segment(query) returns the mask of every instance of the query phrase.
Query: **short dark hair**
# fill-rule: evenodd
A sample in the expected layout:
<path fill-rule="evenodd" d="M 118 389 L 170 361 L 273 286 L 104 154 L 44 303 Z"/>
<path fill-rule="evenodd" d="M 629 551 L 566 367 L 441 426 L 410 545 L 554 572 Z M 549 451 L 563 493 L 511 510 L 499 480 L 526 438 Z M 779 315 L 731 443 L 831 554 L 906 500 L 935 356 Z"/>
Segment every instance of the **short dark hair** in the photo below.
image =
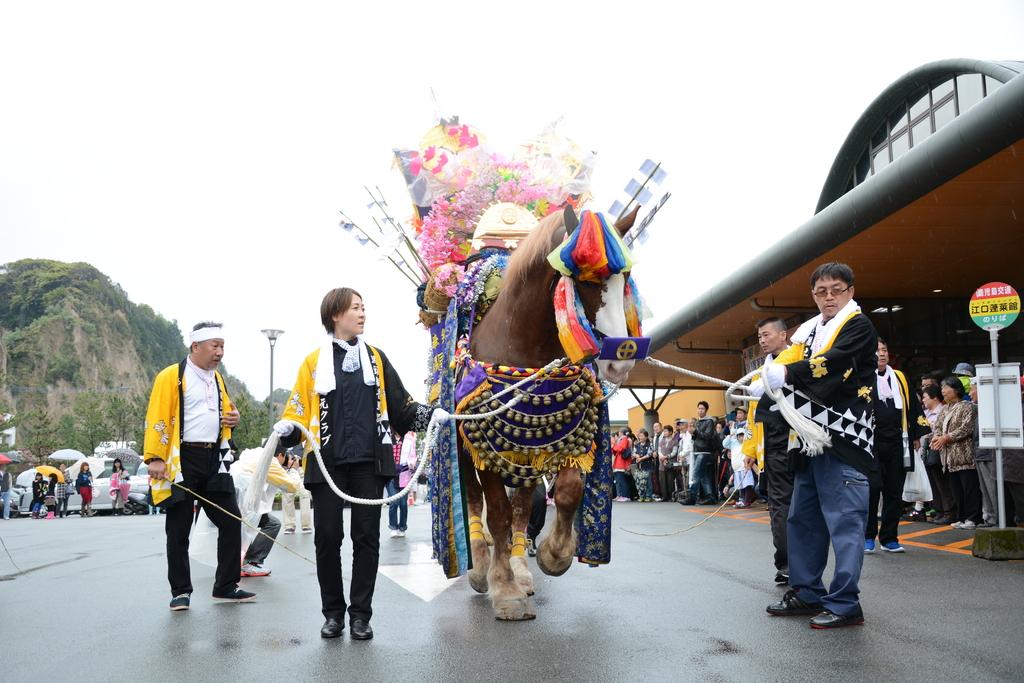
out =
<path fill-rule="evenodd" d="M 195 324 L 191 331 L 197 331 L 201 329 L 217 327 L 223 327 L 222 323 L 218 322 L 210 321 L 202 321 Z"/>
<path fill-rule="evenodd" d="M 709 403 L 707 401 L 701 400 L 702 401 L 698 401 L 697 405 L 698 407 L 702 405 L 703 405 L 706 411 L 710 409 Z"/>
<path fill-rule="evenodd" d="M 763 327 L 770 325 L 774 325 L 779 331 L 786 331 L 787 328 L 784 322 L 778 317 L 772 316 L 759 321 L 755 328 L 759 330 Z"/>
<path fill-rule="evenodd" d="M 886 347 L 887 350 L 888 348 L 888 343 L 886 339 L 878 335 L 877 339 L 877 343 L 881 345 Z"/>
<path fill-rule="evenodd" d="M 922 388 L 922 393 L 927 396 L 933 399 L 937 400 L 941 400 L 941 392 L 938 386 L 934 385 L 927 385 Z"/>
<path fill-rule="evenodd" d="M 810 278 L 810 286 L 813 289 L 818 281 L 825 278 L 839 280 L 850 286 L 854 286 L 854 274 L 852 269 L 846 264 L 835 262 L 831 262 L 820 265 L 815 269 Z"/>
<path fill-rule="evenodd" d="M 328 334 L 334 333 L 334 324 L 333 320 L 334 316 L 347 310 L 351 305 L 353 295 L 362 299 L 361 295 L 353 289 L 346 287 L 331 289 L 325 296 L 321 304 L 320 310 L 321 320 L 324 327 Z"/>
<path fill-rule="evenodd" d="M 951 375 L 944 378 L 941 383 L 943 385 L 948 386 L 957 393 L 959 399 L 963 399 L 965 396 L 965 391 L 962 383 L 958 377 Z"/>

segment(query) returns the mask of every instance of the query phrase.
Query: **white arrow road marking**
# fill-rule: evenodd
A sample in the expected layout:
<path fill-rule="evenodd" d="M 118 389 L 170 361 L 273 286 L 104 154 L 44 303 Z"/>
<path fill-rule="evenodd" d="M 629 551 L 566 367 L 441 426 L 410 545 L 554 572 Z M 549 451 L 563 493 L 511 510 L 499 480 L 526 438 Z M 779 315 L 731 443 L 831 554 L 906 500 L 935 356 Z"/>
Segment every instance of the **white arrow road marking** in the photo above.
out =
<path fill-rule="evenodd" d="M 460 579 L 448 579 L 436 560 L 432 558 L 432 547 L 430 543 L 410 542 L 409 560 L 406 564 L 396 565 L 380 565 L 377 572 L 428 603 Z"/>

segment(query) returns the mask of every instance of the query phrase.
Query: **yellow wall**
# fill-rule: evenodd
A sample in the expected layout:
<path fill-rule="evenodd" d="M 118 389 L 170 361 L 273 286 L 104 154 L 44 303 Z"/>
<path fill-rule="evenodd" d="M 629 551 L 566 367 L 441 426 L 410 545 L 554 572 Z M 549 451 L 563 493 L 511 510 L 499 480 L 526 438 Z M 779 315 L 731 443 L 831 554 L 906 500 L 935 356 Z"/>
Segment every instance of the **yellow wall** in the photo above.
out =
<path fill-rule="evenodd" d="M 725 392 L 721 390 L 683 390 L 670 393 L 658 411 L 661 424 L 671 423 L 677 418 L 689 419 L 697 416 L 697 403 L 702 400 L 706 401 L 710 406 L 709 415 L 716 417 L 724 416 L 726 412 L 725 403 Z M 652 405 L 648 403 L 644 406 L 636 406 L 628 410 L 628 418 L 629 426 L 634 432 L 644 426 L 644 410 Z"/>

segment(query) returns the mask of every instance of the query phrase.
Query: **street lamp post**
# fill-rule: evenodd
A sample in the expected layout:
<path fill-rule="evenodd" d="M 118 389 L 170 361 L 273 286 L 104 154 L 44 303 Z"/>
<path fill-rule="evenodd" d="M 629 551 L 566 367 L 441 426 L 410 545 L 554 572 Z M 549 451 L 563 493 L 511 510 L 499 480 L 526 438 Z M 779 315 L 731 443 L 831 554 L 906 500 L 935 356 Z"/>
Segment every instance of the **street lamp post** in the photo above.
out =
<path fill-rule="evenodd" d="M 274 425 L 273 398 L 274 385 L 273 381 L 274 369 L 274 350 L 277 339 L 284 334 L 284 330 L 270 329 L 263 329 L 262 332 L 268 339 L 270 346 L 270 387 L 268 401 L 268 417 L 270 429 Z"/>

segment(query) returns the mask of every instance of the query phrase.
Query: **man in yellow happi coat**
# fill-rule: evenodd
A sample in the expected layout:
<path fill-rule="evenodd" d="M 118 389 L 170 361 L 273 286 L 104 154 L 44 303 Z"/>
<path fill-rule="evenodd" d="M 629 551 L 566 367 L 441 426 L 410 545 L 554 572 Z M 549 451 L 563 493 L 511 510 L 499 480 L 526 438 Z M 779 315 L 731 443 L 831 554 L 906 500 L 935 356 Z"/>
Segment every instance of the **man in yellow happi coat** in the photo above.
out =
<path fill-rule="evenodd" d="M 229 470 L 233 458 L 230 445 L 231 429 L 238 424 L 239 415 L 230 400 L 222 377 L 216 370 L 224 354 L 224 333 L 220 323 L 202 322 L 194 327 L 190 337 L 190 353 L 185 359 L 162 370 L 155 379 L 147 412 L 144 451 L 144 459 L 148 466 L 153 503 L 166 509 L 165 522 L 168 574 L 172 597 L 169 608 L 175 611 L 188 610 L 193 589 L 188 556 L 189 538 L 197 499 L 181 487 L 200 495 L 237 518 L 239 514 L 234 485 Z M 240 589 L 241 526 L 239 521 L 217 508 L 199 501 L 208 517 L 218 527 L 218 552 L 213 597 L 222 601 L 250 601 L 255 594 Z"/>

